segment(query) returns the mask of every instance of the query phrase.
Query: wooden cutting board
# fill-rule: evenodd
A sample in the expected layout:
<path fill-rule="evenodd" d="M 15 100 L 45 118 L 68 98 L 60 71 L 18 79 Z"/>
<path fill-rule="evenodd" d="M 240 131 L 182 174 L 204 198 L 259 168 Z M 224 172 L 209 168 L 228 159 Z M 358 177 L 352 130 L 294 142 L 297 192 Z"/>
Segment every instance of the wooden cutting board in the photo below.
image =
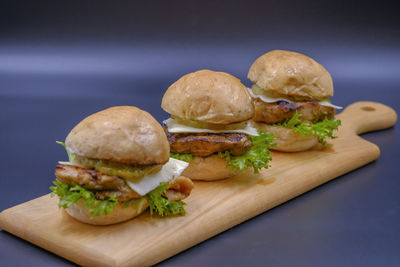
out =
<path fill-rule="evenodd" d="M 320 151 L 316 150 L 298 153 L 274 153 L 271 168 L 257 175 L 247 172 L 231 179 L 215 182 L 197 182 L 192 194 L 186 201 L 187 216 L 182 217 L 166 218 L 152 217 L 147 213 L 128 222 L 111 226 L 91 226 L 76 221 L 57 207 L 57 199 L 46 195 L 3 211 L 0 215 L 0 227 L 9 232 L 78 264 L 92 266 L 139 266 L 155 264 L 215 235 L 293 198 L 317 186 L 377 159 L 381 151 L 377 146 L 359 137 L 358 134 L 390 127 L 395 124 L 397 116 L 394 110 L 382 104 L 371 102 L 358 102 L 348 106 L 338 117 L 343 121 L 337 137 L 327 149 Z"/>

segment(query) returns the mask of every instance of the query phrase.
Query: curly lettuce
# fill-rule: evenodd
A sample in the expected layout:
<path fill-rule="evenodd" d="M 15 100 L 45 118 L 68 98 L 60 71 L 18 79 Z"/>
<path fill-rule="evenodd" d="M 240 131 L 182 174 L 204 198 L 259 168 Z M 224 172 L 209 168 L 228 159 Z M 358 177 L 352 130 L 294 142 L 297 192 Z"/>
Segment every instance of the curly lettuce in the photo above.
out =
<path fill-rule="evenodd" d="M 329 119 L 325 118 L 323 121 L 315 123 L 309 123 L 301 121 L 301 116 L 297 111 L 292 118 L 288 119 L 285 122 L 275 125 L 292 129 L 297 132 L 304 136 L 312 135 L 318 138 L 318 141 L 326 147 L 328 144 L 326 140 L 328 137 L 333 139 L 337 137 L 334 131 L 341 125 L 341 121 L 336 119 Z"/>
<path fill-rule="evenodd" d="M 100 200 L 96 199 L 95 194 L 92 192 L 78 185 L 72 187 L 68 185 L 61 183 L 57 181 L 53 181 L 54 186 L 49 187 L 52 191 L 51 196 L 57 195 L 60 200 L 58 204 L 59 208 L 68 208 L 77 202 L 82 199 L 84 205 L 88 207 L 91 217 L 106 215 L 111 213 L 115 209 L 117 202 L 116 195 L 113 195 L 109 198 L 105 200 Z"/>
<path fill-rule="evenodd" d="M 171 152 L 170 153 L 170 157 L 173 158 L 183 161 L 190 163 L 193 159 L 195 157 L 191 154 L 182 154 Z"/>
<path fill-rule="evenodd" d="M 110 214 L 115 208 L 118 202 L 115 195 L 113 195 L 109 198 L 105 200 L 98 200 L 93 192 L 78 185 L 70 186 L 66 184 L 63 184 L 57 181 L 53 181 L 54 186 L 50 187 L 52 198 L 56 195 L 60 198 L 58 205 L 61 208 L 68 208 L 77 202 L 82 199 L 84 205 L 88 207 L 91 217 L 106 215 Z M 155 213 L 161 216 L 181 215 L 185 215 L 184 207 L 185 203 L 182 201 L 176 201 L 172 202 L 165 198 L 164 195 L 169 186 L 169 182 L 163 182 L 156 188 L 147 194 L 146 196 L 149 202 L 150 210 L 151 214 Z M 193 159 L 193 156 L 189 154 L 170 153 L 175 155 L 170 157 L 172 157 L 189 162 Z M 70 162 L 74 161 L 76 156 L 68 151 L 64 143 L 59 141 L 55 141 L 66 149 Z M 135 202 L 129 201 L 121 203 L 125 209 Z"/>
<path fill-rule="evenodd" d="M 169 182 L 162 182 L 159 186 L 147 194 L 146 196 L 149 202 L 150 214 L 156 213 L 161 216 L 181 215 L 185 215 L 185 211 L 183 206 L 186 204 L 182 201 L 176 201 L 172 202 L 165 198 L 164 195 L 169 186 Z"/>
<path fill-rule="evenodd" d="M 65 143 L 60 141 L 56 141 L 56 143 L 62 145 L 65 149 L 68 155 L 69 161 L 70 162 L 74 162 L 76 158 L 76 155 L 67 150 Z"/>
<path fill-rule="evenodd" d="M 70 186 L 57 181 L 53 181 L 54 186 L 49 187 L 52 190 L 51 197 L 56 195 L 60 198 L 58 205 L 61 208 L 68 208 L 82 199 L 85 206 L 87 206 L 92 218 L 96 216 L 108 215 L 114 210 L 118 202 L 115 195 L 113 195 L 109 198 L 105 200 L 98 200 L 93 192 L 86 189 L 78 185 Z M 163 182 L 155 189 L 147 194 L 146 196 L 149 202 L 150 210 L 151 214 L 155 213 L 161 216 L 181 215 L 185 215 L 184 207 L 185 203 L 182 201 L 178 201 L 172 202 L 165 198 L 164 195 L 169 186 L 169 182 Z M 122 207 L 126 208 L 130 206 L 130 204 L 135 204 L 131 201 L 122 202 Z"/>
<path fill-rule="evenodd" d="M 248 169 L 252 167 L 255 174 L 259 173 L 259 170 L 263 168 L 268 168 L 270 167 L 269 163 L 272 159 L 271 155 L 270 148 L 277 144 L 272 142 L 276 137 L 271 133 L 267 133 L 261 130 L 259 133 L 259 136 L 250 136 L 252 142 L 252 146 L 247 152 L 242 155 L 238 156 L 233 156 L 230 151 L 219 152 L 218 155 L 226 159 L 230 168 L 235 171 L 243 171 Z"/>

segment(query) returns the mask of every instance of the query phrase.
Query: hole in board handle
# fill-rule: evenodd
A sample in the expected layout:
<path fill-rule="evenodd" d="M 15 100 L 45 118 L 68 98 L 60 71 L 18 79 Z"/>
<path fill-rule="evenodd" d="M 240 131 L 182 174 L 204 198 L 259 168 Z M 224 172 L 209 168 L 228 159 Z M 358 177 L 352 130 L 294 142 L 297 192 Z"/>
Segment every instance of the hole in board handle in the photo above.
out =
<path fill-rule="evenodd" d="M 375 111 L 375 108 L 370 106 L 365 106 L 361 108 L 362 110 L 370 112 L 371 111 Z"/>

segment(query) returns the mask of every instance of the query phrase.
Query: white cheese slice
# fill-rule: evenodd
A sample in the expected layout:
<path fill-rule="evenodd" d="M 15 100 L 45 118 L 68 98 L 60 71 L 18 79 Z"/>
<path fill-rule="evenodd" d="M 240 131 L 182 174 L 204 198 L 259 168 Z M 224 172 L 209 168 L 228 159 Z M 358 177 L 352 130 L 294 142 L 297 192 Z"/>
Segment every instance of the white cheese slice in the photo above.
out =
<path fill-rule="evenodd" d="M 83 167 L 83 166 L 78 163 L 74 162 L 64 161 L 58 161 L 59 164 L 64 165 L 75 166 L 84 168 Z"/>
<path fill-rule="evenodd" d="M 158 172 L 153 174 L 147 175 L 141 179 L 137 182 L 133 182 L 126 180 L 127 184 L 136 192 L 143 196 L 145 195 L 160 185 L 161 182 L 172 182 L 181 175 L 184 170 L 190 163 L 172 158 L 170 158 L 168 162 L 163 165 L 162 169 Z"/>
<path fill-rule="evenodd" d="M 168 131 L 172 133 L 203 133 L 201 132 L 208 133 L 242 133 L 254 136 L 259 136 L 257 128 L 251 127 L 249 123 L 247 123 L 245 128 L 241 129 L 229 130 L 216 130 L 201 128 L 197 128 L 184 125 L 177 122 L 174 119 L 170 118 L 162 122 L 168 127 Z"/>
<path fill-rule="evenodd" d="M 320 101 L 317 103 L 323 106 L 326 106 L 331 107 L 337 109 L 343 109 L 343 107 L 335 105 L 327 101 Z"/>
<path fill-rule="evenodd" d="M 269 103 L 274 103 L 280 101 L 284 101 L 294 104 L 296 103 L 294 102 L 284 98 L 274 98 L 263 95 L 257 95 L 252 92 L 252 89 L 248 88 L 248 90 L 250 94 L 253 98 L 258 98 L 264 102 Z M 315 102 L 323 106 L 331 107 L 337 109 L 342 109 L 342 107 L 338 106 L 332 104 L 327 101 L 317 101 Z"/>

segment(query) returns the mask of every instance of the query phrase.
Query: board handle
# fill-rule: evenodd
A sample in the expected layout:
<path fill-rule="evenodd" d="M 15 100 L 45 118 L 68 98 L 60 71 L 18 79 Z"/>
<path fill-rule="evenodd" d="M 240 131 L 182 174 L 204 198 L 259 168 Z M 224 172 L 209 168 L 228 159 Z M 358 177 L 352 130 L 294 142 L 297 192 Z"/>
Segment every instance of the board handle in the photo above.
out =
<path fill-rule="evenodd" d="M 397 115 L 395 111 L 390 107 L 377 102 L 361 101 L 352 104 L 345 108 L 337 117 L 342 121 L 342 127 L 353 130 L 356 134 L 360 134 L 372 131 L 380 130 L 385 129 L 391 127 L 396 123 L 397 119 Z"/>

